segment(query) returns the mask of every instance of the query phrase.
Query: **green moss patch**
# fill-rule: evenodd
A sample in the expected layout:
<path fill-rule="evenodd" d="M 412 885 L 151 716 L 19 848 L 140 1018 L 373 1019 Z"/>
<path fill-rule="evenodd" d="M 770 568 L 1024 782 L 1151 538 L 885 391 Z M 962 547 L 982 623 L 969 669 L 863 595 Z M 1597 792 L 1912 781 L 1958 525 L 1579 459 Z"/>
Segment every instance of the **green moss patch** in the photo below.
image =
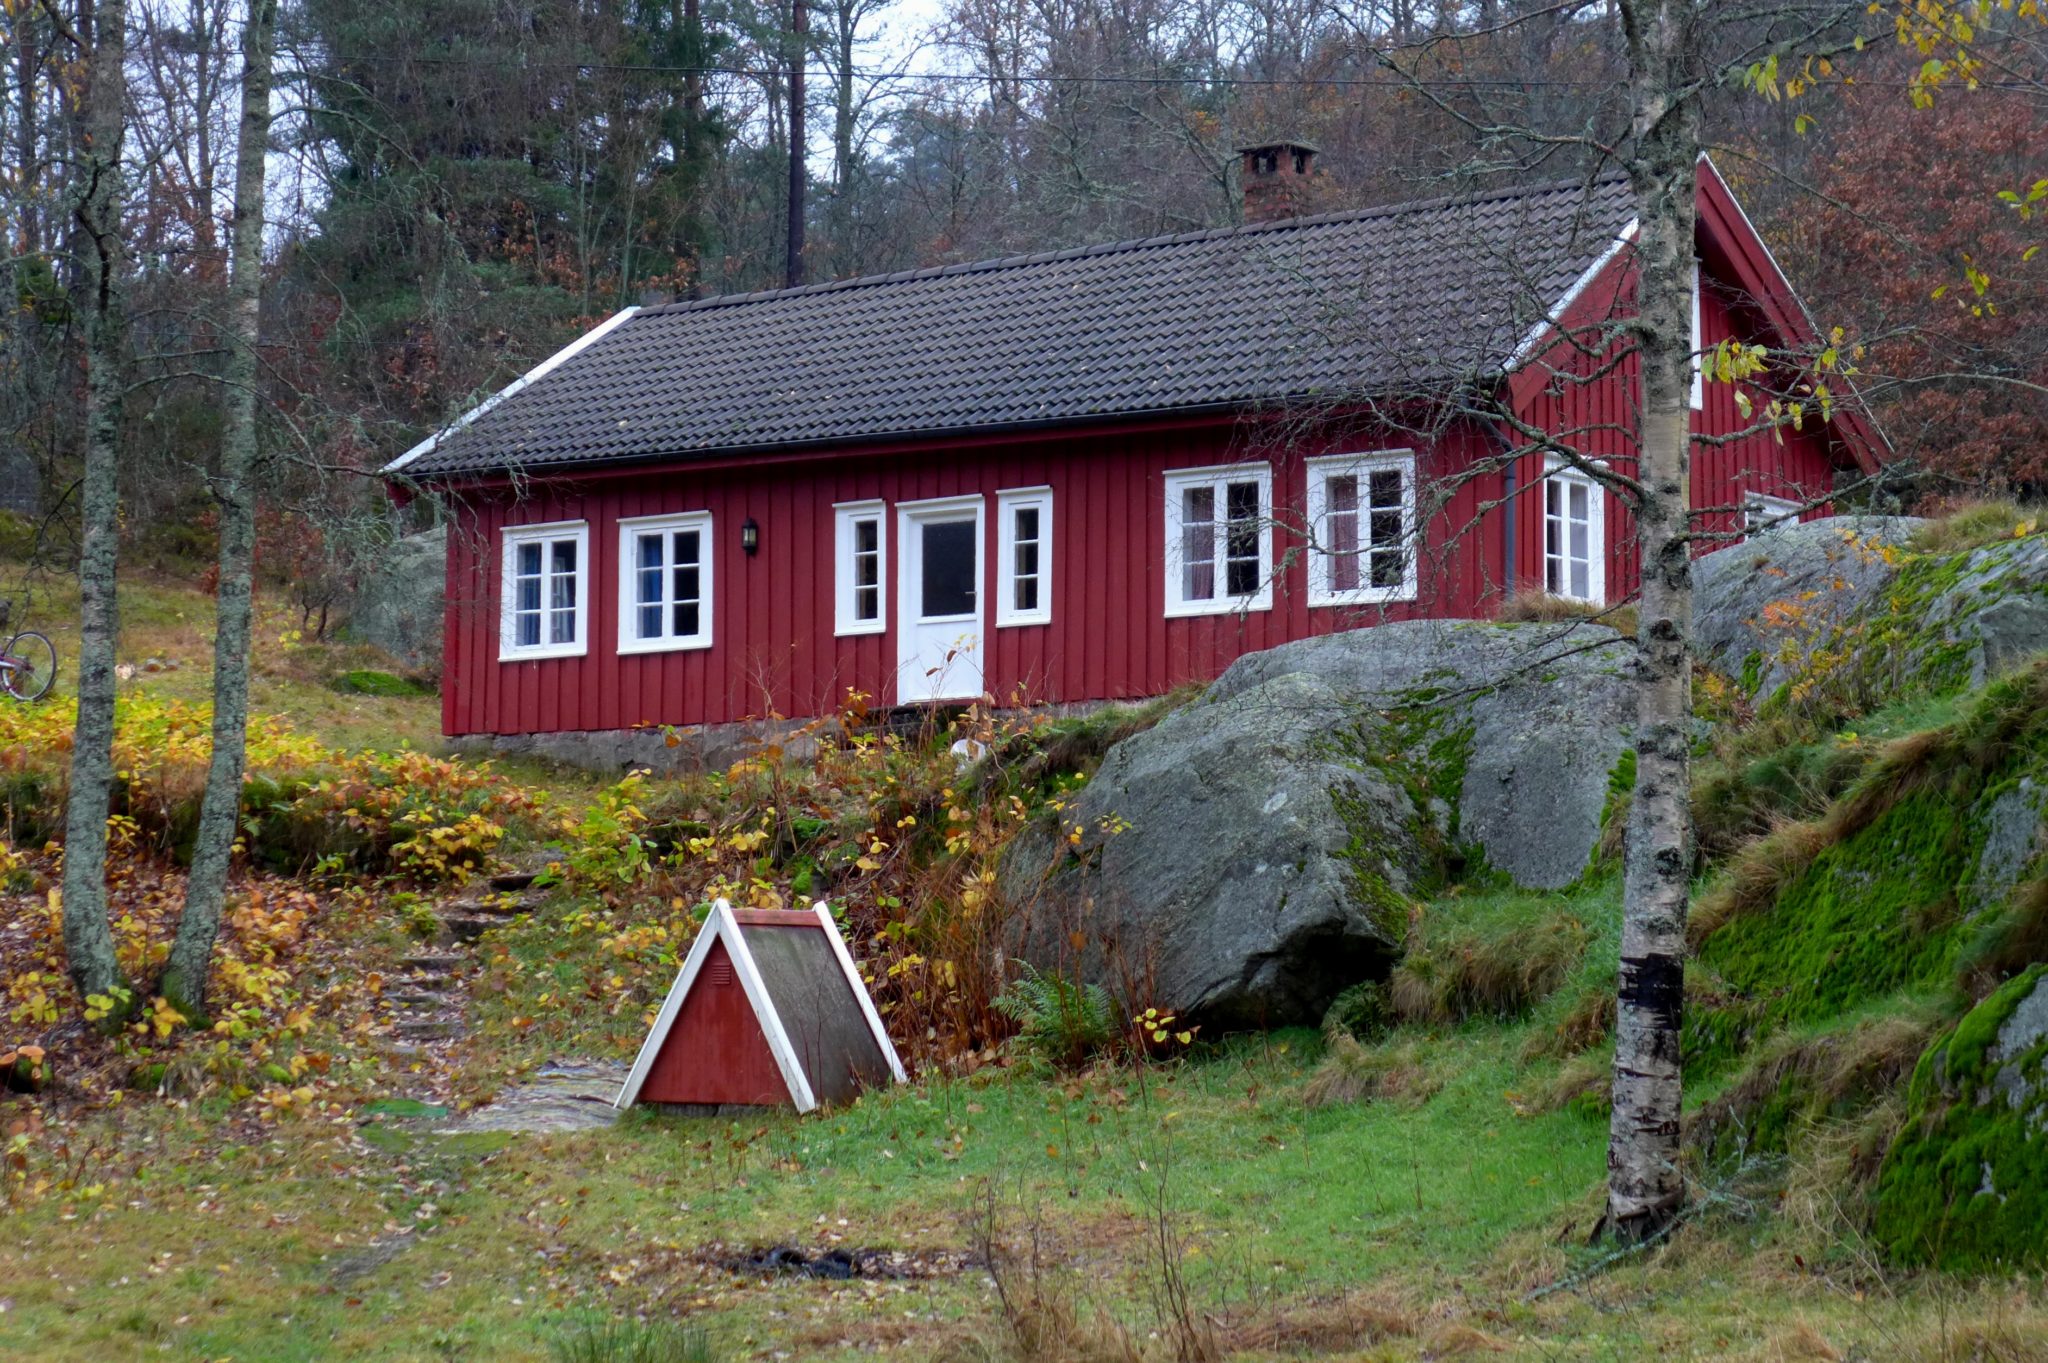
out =
<path fill-rule="evenodd" d="M 1909 1124 L 1892 1145 L 1880 1173 L 1873 1230 L 1880 1245 L 1896 1260 L 1958 1269 L 1981 1269 L 2039 1263 L 2048 1258 L 2048 1029 L 2015 1024 L 2022 1007 L 2039 1012 L 2048 965 L 2036 965 L 1986 998 L 1928 1050 L 1917 1066 L 1908 1092 Z"/>
<path fill-rule="evenodd" d="M 386 697 L 420 697 L 434 694 L 431 690 L 405 678 L 386 672 L 370 669 L 356 669 L 344 673 L 334 680 L 334 688 L 342 693 Z"/>

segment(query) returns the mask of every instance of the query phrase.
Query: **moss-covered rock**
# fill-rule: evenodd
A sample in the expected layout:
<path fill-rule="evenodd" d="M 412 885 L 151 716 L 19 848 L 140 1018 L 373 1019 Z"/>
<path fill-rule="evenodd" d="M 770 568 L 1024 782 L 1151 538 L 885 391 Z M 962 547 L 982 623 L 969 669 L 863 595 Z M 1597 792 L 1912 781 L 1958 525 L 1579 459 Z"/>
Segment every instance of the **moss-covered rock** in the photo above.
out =
<path fill-rule="evenodd" d="M 2048 664 L 1986 686 L 1953 724 L 1892 743 L 1821 819 L 1786 826 L 1742 854 L 1698 903 L 1699 962 L 1715 979 L 1716 989 L 1687 1010 L 1688 1069 L 1710 1075 L 1784 1027 L 1821 1023 L 1896 993 L 1936 993 L 1954 988 L 1980 939 L 2003 928 L 2016 872 L 2003 864 L 2017 855 L 1999 852 L 1998 884 L 1976 888 L 1988 850 L 2012 839 L 2010 799 L 2048 780 Z"/>
<path fill-rule="evenodd" d="M 1878 1241 L 1895 1260 L 1968 1270 L 2048 1262 L 2048 965 L 2037 965 L 2007 983 L 1971 1011 L 1920 1058 L 1908 1091 L 1909 1123 L 1890 1148 L 1879 1177 L 1873 1231 Z"/>

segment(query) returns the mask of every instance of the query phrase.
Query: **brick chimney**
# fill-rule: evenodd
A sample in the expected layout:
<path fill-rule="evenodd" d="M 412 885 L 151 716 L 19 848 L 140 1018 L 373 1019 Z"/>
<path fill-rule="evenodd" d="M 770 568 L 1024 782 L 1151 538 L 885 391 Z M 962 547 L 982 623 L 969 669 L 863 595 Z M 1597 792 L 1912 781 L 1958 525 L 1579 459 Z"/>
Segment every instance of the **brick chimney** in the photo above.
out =
<path fill-rule="evenodd" d="M 1248 224 L 1268 222 L 1299 216 L 1310 212 L 1316 148 L 1298 141 L 1277 141 L 1240 148 L 1244 222 Z"/>

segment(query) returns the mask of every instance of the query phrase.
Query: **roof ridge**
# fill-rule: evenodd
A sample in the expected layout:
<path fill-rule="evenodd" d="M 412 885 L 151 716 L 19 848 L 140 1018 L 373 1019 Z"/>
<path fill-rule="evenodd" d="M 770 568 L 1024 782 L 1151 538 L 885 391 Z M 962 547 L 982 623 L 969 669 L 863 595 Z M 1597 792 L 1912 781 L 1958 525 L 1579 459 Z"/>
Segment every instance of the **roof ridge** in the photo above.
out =
<path fill-rule="evenodd" d="M 1478 205 L 1509 198 L 1532 198 L 1565 190 L 1625 182 L 1624 175 L 1610 173 L 1592 177 L 1571 177 L 1530 185 L 1502 187 L 1468 194 L 1449 194 L 1418 200 L 1174 234 L 1166 234 L 876 274 L 787 288 L 760 290 L 640 307 L 635 317 L 651 317 L 757 303 L 954 275 L 987 273 L 1019 267 L 1255 234 L 1269 234 L 1432 211 L 1459 205 Z"/>

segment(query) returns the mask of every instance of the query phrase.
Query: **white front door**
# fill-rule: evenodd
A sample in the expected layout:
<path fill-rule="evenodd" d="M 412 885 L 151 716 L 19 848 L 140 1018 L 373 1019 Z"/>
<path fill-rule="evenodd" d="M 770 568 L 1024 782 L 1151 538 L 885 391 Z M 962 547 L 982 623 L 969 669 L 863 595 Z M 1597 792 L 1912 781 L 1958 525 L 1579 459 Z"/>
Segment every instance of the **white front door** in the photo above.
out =
<path fill-rule="evenodd" d="M 982 497 L 975 496 L 899 504 L 899 581 L 897 702 L 901 704 L 978 698 L 983 688 L 981 583 L 983 570 Z"/>

